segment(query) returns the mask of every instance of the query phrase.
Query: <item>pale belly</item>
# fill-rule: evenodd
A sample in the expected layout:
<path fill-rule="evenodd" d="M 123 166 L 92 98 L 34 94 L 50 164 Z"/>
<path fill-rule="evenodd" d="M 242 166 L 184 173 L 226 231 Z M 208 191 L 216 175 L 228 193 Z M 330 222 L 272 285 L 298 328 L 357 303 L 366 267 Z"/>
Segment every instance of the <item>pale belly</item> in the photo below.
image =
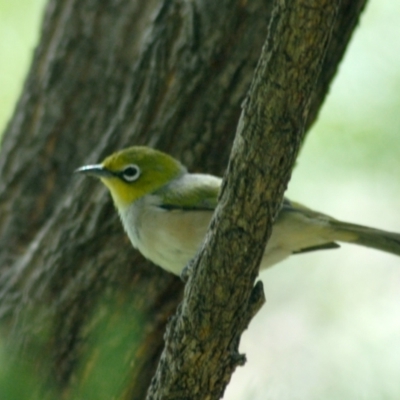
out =
<path fill-rule="evenodd" d="M 213 213 L 209 211 L 182 211 L 178 210 L 168 211 L 155 206 L 153 207 L 147 207 L 145 212 L 143 208 L 139 210 L 129 210 L 122 219 L 126 231 L 132 243 L 143 255 L 154 263 L 170 272 L 179 275 L 181 271 L 195 255 L 199 248 L 203 240 Z"/>
<path fill-rule="evenodd" d="M 133 209 L 126 212 L 122 219 L 125 228 L 133 245 L 147 258 L 157 265 L 175 274 L 179 275 L 182 270 L 196 254 L 204 239 L 212 215 L 212 211 L 182 211 L 178 210 L 168 211 L 154 206 L 149 207 Z M 279 218 L 266 248 L 261 262 L 260 269 L 265 269 L 281 261 L 289 256 L 294 252 L 307 247 L 320 245 L 328 242 L 332 239 L 327 237 L 328 225 L 326 221 L 317 223 L 298 213 L 292 213 Z"/>

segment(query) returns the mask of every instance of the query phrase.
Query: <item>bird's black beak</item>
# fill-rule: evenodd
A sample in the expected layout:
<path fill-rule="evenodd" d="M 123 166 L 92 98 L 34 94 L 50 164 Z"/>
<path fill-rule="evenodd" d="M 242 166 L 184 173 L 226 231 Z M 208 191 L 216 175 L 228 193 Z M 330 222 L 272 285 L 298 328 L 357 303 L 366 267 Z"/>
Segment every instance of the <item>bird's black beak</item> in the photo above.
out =
<path fill-rule="evenodd" d="M 105 168 L 100 164 L 95 164 L 93 165 L 89 165 L 83 166 L 79 168 L 74 171 L 76 173 L 81 173 L 97 177 L 99 178 L 104 177 L 109 177 L 114 176 L 112 172 Z"/>

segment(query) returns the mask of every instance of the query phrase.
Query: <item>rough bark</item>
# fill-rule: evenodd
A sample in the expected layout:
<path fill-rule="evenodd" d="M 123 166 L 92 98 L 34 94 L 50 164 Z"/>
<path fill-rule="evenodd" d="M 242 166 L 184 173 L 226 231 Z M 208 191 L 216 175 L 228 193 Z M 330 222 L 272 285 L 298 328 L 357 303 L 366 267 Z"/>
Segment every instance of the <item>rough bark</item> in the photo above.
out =
<path fill-rule="evenodd" d="M 27 355 L 40 342 L 39 351 L 45 355 L 43 363 L 51 366 L 50 378 L 67 394 L 82 376 L 81 371 L 96 361 L 87 344 L 96 330 L 111 317 L 123 320 L 132 312 L 132 326 L 140 320 L 140 341 L 125 342 L 124 354 L 126 384 L 121 398 L 143 399 L 163 347 L 163 333 L 166 321 L 180 300 L 183 286 L 179 280 L 146 263 L 129 245 L 105 190 L 98 183 L 72 176 L 74 168 L 86 163 L 99 161 L 104 155 L 130 144 L 148 144 L 169 152 L 179 158 L 192 169 L 220 173 L 225 169 L 240 110 L 267 33 L 273 1 L 267 0 L 237 1 L 121 0 L 51 0 L 47 6 L 40 41 L 19 102 L 5 133 L 0 156 L 0 312 L 9 329 L 9 340 L 24 344 L 20 351 Z M 308 107 L 307 127 L 314 121 L 357 21 L 365 0 L 344 0 L 340 6 L 324 62 Z M 278 44 L 281 37 L 272 37 Z"/>
<path fill-rule="evenodd" d="M 171 399 L 188 399 L 209 400 L 221 398 L 235 368 L 244 363 L 245 358 L 238 350 L 241 335 L 265 300 L 261 281 L 255 284 L 260 262 L 277 213 L 280 207 L 304 134 L 312 98 L 330 40 L 340 1 L 322 0 L 299 1 L 293 0 L 288 7 L 284 2 L 276 2 L 272 12 L 268 35 L 248 94 L 245 100 L 219 202 L 202 250 L 191 266 L 182 304 L 168 326 L 165 347 L 147 398 L 152 400 Z"/>

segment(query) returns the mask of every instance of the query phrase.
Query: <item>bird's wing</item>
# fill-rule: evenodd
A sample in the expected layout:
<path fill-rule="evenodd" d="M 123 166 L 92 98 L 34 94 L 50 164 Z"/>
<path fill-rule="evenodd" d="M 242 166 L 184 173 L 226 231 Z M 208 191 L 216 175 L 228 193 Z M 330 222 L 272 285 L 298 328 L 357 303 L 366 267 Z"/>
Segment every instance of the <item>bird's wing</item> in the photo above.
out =
<path fill-rule="evenodd" d="M 185 174 L 179 179 L 171 183 L 160 192 L 162 203 L 160 206 L 165 209 L 172 210 L 214 210 L 217 204 L 221 183 L 221 179 L 211 175 L 199 174 Z"/>
<path fill-rule="evenodd" d="M 279 213 L 283 214 L 286 212 L 295 212 L 303 214 L 303 215 L 313 219 L 318 219 L 318 218 L 323 220 L 330 221 L 335 220 L 335 219 L 326 214 L 315 211 L 307 207 L 300 203 L 292 201 L 287 198 L 284 198 L 281 209 Z"/>
<path fill-rule="evenodd" d="M 323 239 L 327 234 L 323 234 L 324 231 L 330 232 L 330 223 L 335 220 L 331 217 L 325 214 L 317 212 L 299 203 L 284 198 L 281 209 L 278 214 L 277 221 L 277 225 L 290 221 L 285 223 L 291 228 L 286 231 L 286 239 L 288 243 L 292 240 L 292 253 L 296 254 L 318 250 L 331 249 L 341 247 L 333 241 L 337 239 L 335 236 L 332 241 Z"/>

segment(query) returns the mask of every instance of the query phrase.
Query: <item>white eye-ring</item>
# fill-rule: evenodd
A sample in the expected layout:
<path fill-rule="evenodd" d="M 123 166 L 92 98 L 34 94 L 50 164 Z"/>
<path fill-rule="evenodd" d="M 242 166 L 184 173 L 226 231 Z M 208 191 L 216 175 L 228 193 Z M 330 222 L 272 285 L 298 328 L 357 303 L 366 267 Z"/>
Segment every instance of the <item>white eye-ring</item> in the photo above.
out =
<path fill-rule="evenodd" d="M 141 173 L 141 172 L 140 168 L 136 165 L 135 164 L 131 164 L 131 165 L 126 166 L 121 173 L 121 178 L 127 182 L 131 182 L 136 181 L 139 177 Z"/>

